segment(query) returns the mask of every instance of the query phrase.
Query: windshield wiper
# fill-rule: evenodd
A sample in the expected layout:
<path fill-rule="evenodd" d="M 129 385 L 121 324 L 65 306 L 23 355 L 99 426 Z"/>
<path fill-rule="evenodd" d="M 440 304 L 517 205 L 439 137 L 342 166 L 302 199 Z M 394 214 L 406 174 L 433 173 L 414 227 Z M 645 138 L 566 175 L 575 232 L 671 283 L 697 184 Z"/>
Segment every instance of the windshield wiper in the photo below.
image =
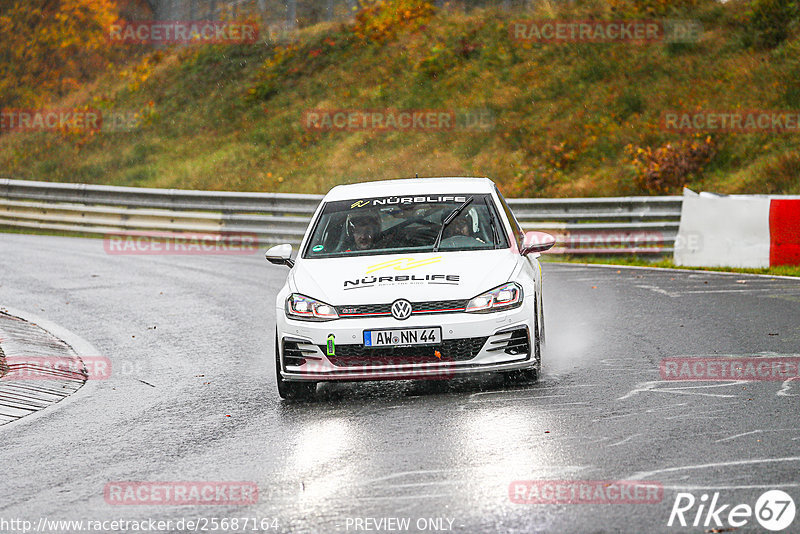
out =
<path fill-rule="evenodd" d="M 448 224 L 456 217 L 472 202 L 474 197 L 469 197 L 466 201 L 456 208 L 445 218 L 439 231 L 436 239 L 433 246 L 433 253 L 438 252 L 439 246 L 445 229 Z"/>

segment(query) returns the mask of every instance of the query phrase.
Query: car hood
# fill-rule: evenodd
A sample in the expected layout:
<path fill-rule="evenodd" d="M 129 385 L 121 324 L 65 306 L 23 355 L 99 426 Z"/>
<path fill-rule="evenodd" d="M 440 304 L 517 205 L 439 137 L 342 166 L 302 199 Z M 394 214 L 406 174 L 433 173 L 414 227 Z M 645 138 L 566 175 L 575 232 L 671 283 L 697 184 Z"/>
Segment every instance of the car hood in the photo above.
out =
<path fill-rule="evenodd" d="M 508 281 L 523 258 L 507 249 L 482 251 L 362 256 L 325 259 L 299 260 L 291 271 L 289 282 L 291 290 L 336 306 L 376 303 L 389 303 L 399 298 L 404 298 L 413 302 L 437 300 L 468 299 Z"/>

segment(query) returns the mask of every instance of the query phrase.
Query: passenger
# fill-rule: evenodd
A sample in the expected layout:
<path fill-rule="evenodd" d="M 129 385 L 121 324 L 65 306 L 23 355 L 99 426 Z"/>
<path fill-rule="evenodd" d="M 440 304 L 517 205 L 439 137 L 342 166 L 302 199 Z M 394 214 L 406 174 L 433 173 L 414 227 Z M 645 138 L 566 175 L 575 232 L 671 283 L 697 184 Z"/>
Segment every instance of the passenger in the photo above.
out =
<path fill-rule="evenodd" d="M 450 222 L 450 223 L 445 230 L 444 237 L 463 236 L 471 236 L 471 223 L 467 215 L 459 215 L 457 218 Z"/>

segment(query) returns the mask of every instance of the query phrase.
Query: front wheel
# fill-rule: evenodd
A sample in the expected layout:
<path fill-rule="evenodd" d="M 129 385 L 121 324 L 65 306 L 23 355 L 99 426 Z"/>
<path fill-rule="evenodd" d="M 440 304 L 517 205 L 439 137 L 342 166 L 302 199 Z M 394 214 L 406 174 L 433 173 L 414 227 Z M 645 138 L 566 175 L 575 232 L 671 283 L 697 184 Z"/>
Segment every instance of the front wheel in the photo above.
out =
<path fill-rule="evenodd" d="M 504 373 L 504 378 L 506 382 L 513 384 L 524 384 L 536 382 L 538 379 L 538 369 L 524 369 L 522 370 L 512 371 Z"/>
<path fill-rule="evenodd" d="M 537 381 L 541 367 L 541 340 L 538 317 L 534 317 L 534 324 L 533 345 L 534 357 L 538 364 L 536 368 L 517 370 L 504 373 L 504 377 L 507 382 L 514 383 L 531 383 Z M 534 309 L 538 309 L 535 302 Z"/>
<path fill-rule="evenodd" d="M 278 337 L 276 331 L 275 344 L 275 370 L 277 383 L 277 387 L 279 395 L 282 399 L 295 400 L 310 399 L 314 397 L 316 390 L 316 382 L 294 382 L 284 380 L 281 375 L 281 370 L 280 355 L 278 345 Z"/>

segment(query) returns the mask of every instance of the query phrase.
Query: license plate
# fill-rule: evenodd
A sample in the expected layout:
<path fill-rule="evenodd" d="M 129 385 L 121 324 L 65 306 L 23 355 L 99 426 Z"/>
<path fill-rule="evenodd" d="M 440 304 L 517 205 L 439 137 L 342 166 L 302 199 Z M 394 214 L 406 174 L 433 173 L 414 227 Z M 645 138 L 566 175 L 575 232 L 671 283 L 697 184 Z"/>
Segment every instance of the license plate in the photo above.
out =
<path fill-rule="evenodd" d="M 412 345 L 436 345 L 441 343 L 441 327 L 434 327 L 432 328 L 394 329 L 377 330 L 363 331 L 364 347 L 378 347 Z"/>

